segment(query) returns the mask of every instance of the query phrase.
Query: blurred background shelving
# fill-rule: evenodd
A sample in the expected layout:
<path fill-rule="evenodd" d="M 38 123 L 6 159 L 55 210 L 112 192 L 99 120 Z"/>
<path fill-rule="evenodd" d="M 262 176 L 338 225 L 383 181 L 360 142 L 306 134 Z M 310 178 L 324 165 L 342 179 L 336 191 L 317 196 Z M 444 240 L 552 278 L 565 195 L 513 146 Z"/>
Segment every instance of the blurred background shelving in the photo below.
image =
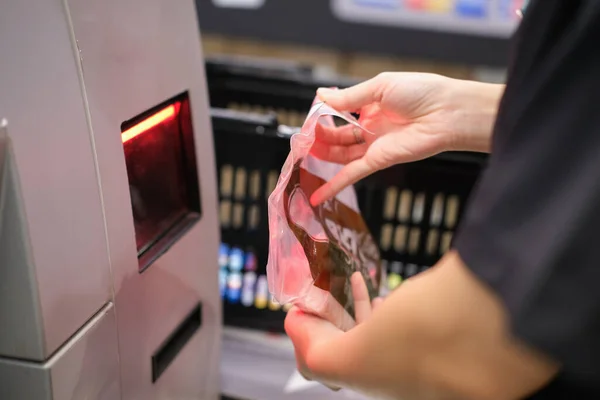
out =
<path fill-rule="evenodd" d="M 356 65 L 364 62 L 360 59 L 372 59 L 364 63 L 374 69 L 383 68 L 430 70 L 433 63 L 437 71 L 442 64 L 453 74 L 464 75 L 464 66 L 504 68 L 509 50 L 509 38 L 518 23 L 516 12 L 523 4 L 523 0 L 292 0 L 285 1 L 272 0 L 196 0 L 199 20 L 206 40 L 223 51 L 250 52 L 254 55 L 267 50 L 277 57 L 309 57 L 319 63 L 337 68 L 343 73 L 356 71 Z M 359 74 L 369 74 L 369 69 L 360 67 Z"/>

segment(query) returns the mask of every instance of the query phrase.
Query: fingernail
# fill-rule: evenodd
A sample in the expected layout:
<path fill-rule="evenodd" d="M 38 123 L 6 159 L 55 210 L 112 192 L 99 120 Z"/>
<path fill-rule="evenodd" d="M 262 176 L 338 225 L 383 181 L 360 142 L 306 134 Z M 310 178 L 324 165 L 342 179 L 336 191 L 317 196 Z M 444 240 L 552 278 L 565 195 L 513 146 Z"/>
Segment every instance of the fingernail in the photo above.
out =
<path fill-rule="evenodd" d="M 372 308 L 374 309 L 381 305 L 383 303 L 384 299 L 382 297 L 378 297 L 374 299 L 373 298 L 372 304 Z"/>
<path fill-rule="evenodd" d="M 329 97 L 333 94 L 334 90 L 326 88 L 319 88 L 317 91 L 317 96 L 324 100 L 326 100 L 323 98 Z"/>
<path fill-rule="evenodd" d="M 306 374 L 300 371 L 298 371 L 303 378 L 308 381 L 313 381 L 313 379 L 311 378 Z"/>
<path fill-rule="evenodd" d="M 315 207 L 319 205 L 319 201 L 320 199 L 318 198 L 317 193 L 314 193 L 310 198 L 310 204 L 314 207 Z"/>

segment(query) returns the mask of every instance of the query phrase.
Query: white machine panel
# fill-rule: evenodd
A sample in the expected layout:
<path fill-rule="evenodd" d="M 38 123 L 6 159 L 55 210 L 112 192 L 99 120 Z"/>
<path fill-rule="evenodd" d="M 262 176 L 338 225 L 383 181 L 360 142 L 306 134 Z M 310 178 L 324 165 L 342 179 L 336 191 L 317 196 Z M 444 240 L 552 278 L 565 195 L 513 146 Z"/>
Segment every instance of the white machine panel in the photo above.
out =
<path fill-rule="evenodd" d="M 51 355 L 111 299 L 110 270 L 99 186 L 90 131 L 88 127 L 72 37 L 61 1 L 18 0 L 0 2 L 0 120 L 6 119 L 4 132 L 11 140 L 13 149 L 5 162 L 0 209 L 0 249 L 5 249 L 0 257 L 0 356 L 42 361 Z"/>
<path fill-rule="evenodd" d="M 43 364 L 12 360 L 0 359 L 0 399 L 7 400 L 120 400 L 116 326 L 114 308 L 110 302 L 75 336 L 59 351 Z"/>
<path fill-rule="evenodd" d="M 123 399 L 216 399 L 219 395 L 219 368 L 221 310 L 218 283 L 217 253 L 219 238 L 217 211 L 215 163 L 201 45 L 193 0 L 106 0 L 102 1 L 68 0 L 73 26 L 79 49 L 101 180 L 114 285 L 121 366 Z M 143 137 L 156 134 L 158 143 L 180 133 L 171 130 L 173 114 L 183 110 L 184 104 L 189 104 L 193 142 L 184 143 L 185 150 L 195 152 L 194 181 L 180 186 L 199 186 L 199 217 L 178 232 L 149 259 L 138 254 L 153 246 L 141 239 L 142 221 L 132 212 L 132 203 L 138 214 L 144 214 L 144 206 L 153 207 L 163 196 L 157 188 L 164 183 L 170 194 L 179 175 L 173 173 L 173 180 L 166 179 L 173 164 L 163 161 L 161 148 L 154 148 L 159 156 L 146 148 L 132 154 L 124 143 L 138 134 L 142 143 L 156 143 Z M 156 173 L 150 188 L 132 181 L 132 175 Z M 162 128 L 153 129 L 166 120 L 171 121 Z M 190 120 L 179 115 L 181 124 Z M 189 133 L 189 129 L 181 125 L 180 129 Z M 165 102 L 178 96 L 174 103 Z M 185 332 L 195 332 L 186 337 Z"/>
<path fill-rule="evenodd" d="M 0 2 L 0 228 L 0 400 L 155 400 L 218 399 L 221 320 L 217 257 L 219 238 L 214 150 L 202 53 L 194 0 L 23 0 Z"/>

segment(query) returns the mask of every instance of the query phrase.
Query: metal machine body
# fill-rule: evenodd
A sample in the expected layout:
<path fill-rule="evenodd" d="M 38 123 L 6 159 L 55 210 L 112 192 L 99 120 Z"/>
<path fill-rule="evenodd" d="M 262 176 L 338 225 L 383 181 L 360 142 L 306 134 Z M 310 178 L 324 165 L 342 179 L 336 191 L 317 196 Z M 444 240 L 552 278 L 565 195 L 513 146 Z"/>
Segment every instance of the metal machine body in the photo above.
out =
<path fill-rule="evenodd" d="M 221 314 L 216 261 L 219 241 L 214 156 L 202 54 L 194 0 L 116 0 L 96 1 L 74 0 L 20 0 L 0 3 L 0 399 L 10 400 L 218 399 Z M 183 93 L 186 100 L 168 106 L 189 123 L 187 127 L 178 122 L 157 129 L 155 135 L 186 131 L 190 139 L 182 144 L 176 160 L 195 158 L 186 171 L 186 192 L 196 193 L 198 204 L 185 228 L 172 228 L 166 242 L 148 259 L 140 254 L 140 237 L 135 212 L 137 190 L 131 174 L 139 165 L 154 167 L 164 161 L 147 152 L 134 160 L 126 151 L 125 133 L 147 125 L 150 110 Z M 128 121 L 137 116 L 140 122 L 126 131 Z M 168 186 L 169 174 L 160 175 Z"/>

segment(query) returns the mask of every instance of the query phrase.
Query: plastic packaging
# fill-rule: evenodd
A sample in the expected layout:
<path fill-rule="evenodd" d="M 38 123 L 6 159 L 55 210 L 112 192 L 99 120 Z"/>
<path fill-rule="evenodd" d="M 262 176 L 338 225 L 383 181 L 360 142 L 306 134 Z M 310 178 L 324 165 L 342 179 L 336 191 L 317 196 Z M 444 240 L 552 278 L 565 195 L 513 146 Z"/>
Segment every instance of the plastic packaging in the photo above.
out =
<path fill-rule="evenodd" d="M 343 166 L 318 159 L 309 153 L 315 139 L 316 124 L 334 124 L 334 117 L 338 117 L 366 132 L 350 114 L 341 113 L 316 99 L 300 131 L 291 136 L 291 150 L 282 170 L 276 186 L 268 200 L 268 211 L 270 236 L 267 272 L 269 289 L 274 298 L 283 305 L 291 304 L 328 320 L 344 331 L 355 326 L 353 297 L 349 277 L 356 271 L 360 270 L 372 299 L 378 295 L 381 276 L 381 262 L 378 248 L 360 213 L 356 193 L 353 187 L 348 187 L 334 198 L 316 207 L 311 206 L 309 200 L 313 192 L 339 172 Z"/>

